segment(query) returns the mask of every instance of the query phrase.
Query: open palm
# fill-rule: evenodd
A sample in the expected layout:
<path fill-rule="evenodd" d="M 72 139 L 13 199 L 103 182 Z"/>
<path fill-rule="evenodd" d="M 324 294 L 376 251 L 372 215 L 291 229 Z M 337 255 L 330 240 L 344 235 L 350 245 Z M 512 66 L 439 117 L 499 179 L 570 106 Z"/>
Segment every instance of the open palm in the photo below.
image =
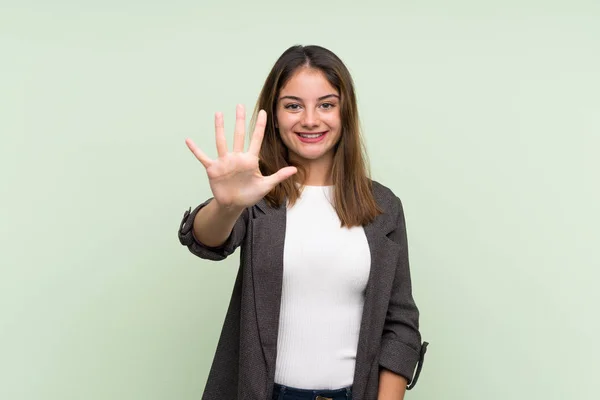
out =
<path fill-rule="evenodd" d="M 213 160 L 208 157 L 190 138 L 186 139 L 187 146 L 206 169 L 211 189 L 215 200 L 224 207 L 243 208 L 251 206 L 257 203 L 279 183 L 297 172 L 296 167 L 285 167 L 270 176 L 263 176 L 259 168 L 259 160 L 258 156 L 264 135 L 267 116 L 265 110 L 260 110 L 248 150 L 244 153 L 245 129 L 245 111 L 243 106 L 238 105 L 236 111 L 236 119 L 232 152 L 228 151 L 224 129 L 223 115 L 219 112 L 215 116 L 215 130 L 218 158 Z"/>

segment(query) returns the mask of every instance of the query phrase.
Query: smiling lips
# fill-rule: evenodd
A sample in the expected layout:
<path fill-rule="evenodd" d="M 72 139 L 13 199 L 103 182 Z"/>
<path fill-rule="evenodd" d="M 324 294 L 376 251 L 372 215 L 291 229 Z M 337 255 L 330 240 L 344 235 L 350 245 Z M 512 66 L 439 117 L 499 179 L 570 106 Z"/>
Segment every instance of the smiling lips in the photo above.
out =
<path fill-rule="evenodd" d="M 308 143 L 315 143 L 320 141 L 324 138 L 325 134 L 329 131 L 324 131 L 322 132 L 296 132 L 301 142 Z"/>

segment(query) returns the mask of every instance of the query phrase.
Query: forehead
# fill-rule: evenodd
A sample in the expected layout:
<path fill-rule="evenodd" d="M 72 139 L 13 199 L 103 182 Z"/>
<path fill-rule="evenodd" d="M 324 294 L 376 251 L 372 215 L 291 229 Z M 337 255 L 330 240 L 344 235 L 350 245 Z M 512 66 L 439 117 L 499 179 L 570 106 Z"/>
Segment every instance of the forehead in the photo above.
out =
<path fill-rule="evenodd" d="M 338 91 L 330 84 L 322 71 L 312 68 L 301 68 L 297 71 L 296 71 L 281 89 L 280 96 L 291 95 L 307 99 L 319 97 L 330 94 L 335 94 L 339 95 Z"/>

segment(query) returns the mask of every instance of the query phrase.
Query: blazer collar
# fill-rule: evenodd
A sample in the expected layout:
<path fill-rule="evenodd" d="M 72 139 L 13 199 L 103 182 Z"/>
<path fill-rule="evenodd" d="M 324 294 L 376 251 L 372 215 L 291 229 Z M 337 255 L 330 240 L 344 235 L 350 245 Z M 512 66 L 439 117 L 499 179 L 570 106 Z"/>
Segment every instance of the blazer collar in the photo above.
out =
<path fill-rule="evenodd" d="M 285 210 L 285 206 L 283 205 L 278 206 L 280 207 L 275 208 L 271 207 L 263 197 L 256 205 L 256 207 L 262 211 L 265 215 L 270 215 L 274 213 L 281 212 Z M 284 203 L 285 205 L 285 201 L 284 199 Z"/>
<path fill-rule="evenodd" d="M 382 214 L 378 216 L 369 224 L 365 226 L 374 231 L 386 236 L 394 230 L 397 226 L 397 221 L 388 210 L 384 209 Z M 286 208 L 286 201 L 284 198 L 283 204 L 278 207 L 271 207 L 263 197 L 255 206 L 266 216 L 273 216 L 279 214 L 285 214 Z M 374 190 L 375 199 L 381 208 L 385 203 L 383 200 L 383 194 L 378 190 Z"/>

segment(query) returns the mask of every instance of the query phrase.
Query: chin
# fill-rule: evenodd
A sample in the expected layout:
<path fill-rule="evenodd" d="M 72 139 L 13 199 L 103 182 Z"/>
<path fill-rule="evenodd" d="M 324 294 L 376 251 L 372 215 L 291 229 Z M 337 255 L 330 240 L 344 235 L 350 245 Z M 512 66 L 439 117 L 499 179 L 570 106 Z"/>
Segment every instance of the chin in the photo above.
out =
<path fill-rule="evenodd" d="M 304 152 L 300 152 L 296 154 L 302 159 L 312 161 L 317 160 L 324 157 L 329 153 L 327 152 L 317 152 L 319 153 L 314 152 L 308 153 Z"/>

